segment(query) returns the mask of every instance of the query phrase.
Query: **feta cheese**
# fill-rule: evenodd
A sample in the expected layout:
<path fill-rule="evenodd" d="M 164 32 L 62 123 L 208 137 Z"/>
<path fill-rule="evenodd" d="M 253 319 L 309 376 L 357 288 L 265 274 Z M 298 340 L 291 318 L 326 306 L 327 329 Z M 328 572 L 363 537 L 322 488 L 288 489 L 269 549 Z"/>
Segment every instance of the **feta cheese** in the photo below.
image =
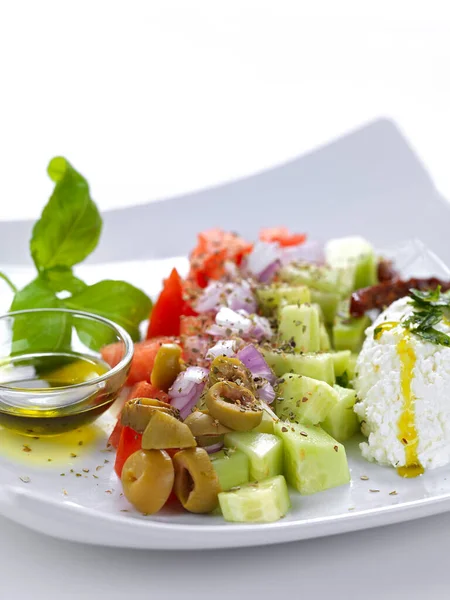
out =
<path fill-rule="evenodd" d="M 367 336 L 357 362 L 355 386 L 360 401 L 355 405 L 355 411 L 362 422 L 362 433 L 368 437 L 368 441 L 360 445 L 363 456 L 369 460 L 397 467 L 406 466 L 405 447 L 399 438 L 399 420 L 403 412 L 405 400 L 402 392 L 401 379 L 401 360 L 397 346 L 408 332 L 399 322 L 413 312 L 408 298 L 402 298 L 394 303 L 378 317 L 372 326 L 366 330 Z M 414 401 L 415 427 L 418 434 L 417 456 L 424 469 L 432 469 L 450 463 L 450 348 L 426 342 L 413 334 L 409 334 L 409 344 L 416 357 L 412 373 L 411 392 Z M 434 327 L 450 335 L 450 323 L 444 319 Z M 387 324 L 380 335 L 374 340 L 374 329 L 383 323 Z"/>

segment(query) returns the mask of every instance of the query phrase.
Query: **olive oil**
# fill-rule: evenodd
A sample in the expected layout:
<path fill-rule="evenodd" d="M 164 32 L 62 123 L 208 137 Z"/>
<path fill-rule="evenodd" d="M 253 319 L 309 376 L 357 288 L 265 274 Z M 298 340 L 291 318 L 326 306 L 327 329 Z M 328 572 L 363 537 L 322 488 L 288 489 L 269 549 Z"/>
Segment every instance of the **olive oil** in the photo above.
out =
<path fill-rule="evenodd" d="M 0 367 L 0 425 L 6 428 L 28 436 L 57 435 L 70 431 L 91 422 L 111 406 L 117 395 L 108 390 L 107 382 L 76 387 L 94 380 L 108 371 L 109 366 L 95 357 L 71 353 L 52 353 L 13 358 L 6 364 Z"/>

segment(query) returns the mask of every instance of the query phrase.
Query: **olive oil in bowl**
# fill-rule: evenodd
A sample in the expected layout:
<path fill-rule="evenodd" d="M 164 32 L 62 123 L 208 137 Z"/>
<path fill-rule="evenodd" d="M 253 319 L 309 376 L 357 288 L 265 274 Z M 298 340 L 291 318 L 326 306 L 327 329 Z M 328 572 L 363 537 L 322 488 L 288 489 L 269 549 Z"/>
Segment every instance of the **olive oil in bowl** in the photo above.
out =
<path fill-rule="evenodd" d="M 0 367 L 0 425 L 20 433 L 31 436 L 56 435 L 75 429 L 94 420 L 112 405 L 117 396 L 118 387 L 103 377 L 110 370 L 109 366 L 97 357 L 67 352 L 63 353 L 45 353 L 19 356 L 11 359 Z"/>

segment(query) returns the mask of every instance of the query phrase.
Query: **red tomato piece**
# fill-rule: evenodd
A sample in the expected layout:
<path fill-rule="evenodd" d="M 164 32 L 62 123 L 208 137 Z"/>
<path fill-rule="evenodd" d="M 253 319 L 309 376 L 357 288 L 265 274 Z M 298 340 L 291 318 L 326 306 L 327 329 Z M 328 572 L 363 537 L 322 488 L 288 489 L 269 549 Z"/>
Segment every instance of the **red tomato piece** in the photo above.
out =
<path fill-rule="evenodd" d="M 198 236 L 198 242 L 190 256 L 191 262 L 191 268 L 189 278 L 193 279 L 200 287 L 205 287 L 210 279 L 220 279 L 225 273 L 224 262 L 231 261 L 238 265 L 242 262 L 243 257 L 252 250 L 253 245 L 236 234 L 216 228 L 202 232 Z"/>
<path fill-rule="evenodd" d="M 132 387 L 127 397 L 127 400 L 138 398 L 152 398 L 169 403 L 171 398 L 163 391 L 156 388 L 150 383 L 141 380 Z M 117 449 L 123 427 L 121 423 L 120 413 L 116 423 L 116 424 L 108 440 L 108 444 Z"/>
<path fill-rule="evenodd" d="M 286 247 L 299 245 L 304 243 L 306 239 L 306 234 L 295 234 L 291 233 L 287 227 L 270 227 L 268 228 L 264 228 L 260 230 L 259 239 L 265 242 L 278 242 L 282 247 Z"/>
<path fill-rule="evenodd" d="M 136 343 L 134 346 L 134 353 L 129 373 L 126 384 L 131 385 L 149 379 L 156 355 L 162 344 L 176 341 L 173 337 L 161 337 Z M 101 351 L 102 358 L 112 367 L 116 366 L 120 361 L 123 355 L 123 344 L 119 342 L 103 347 Z"/>
<path fill-rule="evenodd" d="M 123 427 L 121 434 L 117 451 L 114 469 L 119 478 L 121 477 L 122 471 L 124 464 L 129 457 L 137 451 L 141 449 L 142 436 L 129 427 Z"/>
<path fill-rule="evenodd" d="M 183 281 L 175 268 L 173 269 L 168 279 L 165 280 L 163 288 L 152 310 L 147 335 L 148 339 L 161 336 L 178 336 L 180 331 L 180 317 L 183 315 L 194 315 L 196 314 L 185 300 Z"/>

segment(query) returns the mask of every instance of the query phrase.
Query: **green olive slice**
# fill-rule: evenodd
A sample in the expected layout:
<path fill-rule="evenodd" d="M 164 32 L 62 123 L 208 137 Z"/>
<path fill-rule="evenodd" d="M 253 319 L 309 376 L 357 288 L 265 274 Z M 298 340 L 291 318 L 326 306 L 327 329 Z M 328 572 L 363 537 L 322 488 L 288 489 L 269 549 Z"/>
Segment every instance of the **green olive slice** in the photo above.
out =
<path fill-rule="evenodd" d="M 231 430 L 209 414 L 208 412 L 204 411 L 196 410 L 187 417 L 184 422 L 189 428 L 195 437 L 202 436 L 218 436 L 230 432 Z"/>
<path fill-rule="evenodd" d="M 224 425 L 236 431 L 248 431 L 258 426 L 261 422 L 263 415 L 263 411 L 259 403 L 251 391 L 245 388 L 241 387 L 235 383 L 222 381 L 215 384 L 206 392 L 206 404 L 211 415 Z"/>
<path fill-rule="evenodd" d="M 206 451 L 201 448 L 191 448 L 177 452 L 173 458 L 175 473 L 174 491 L 184 508 L 190 512 L 197 513 L 205 513 L 213 511 L 218 506 L 218 495 L 221 490 L 217 474 Z"/>
<path fill-rule="evenodd" d="M 179 416 L 179 412 L 169 404 L 156 399 L 144 398 L 137 398 L 127 401 L 123 408 L 121 415 L 121 421 L 122 425 L 127 426 L 139 433 L 143 433 L 145 430 L 151 418 L 155 412 L 161 411 L 171 415 L 177 419 Z"/>
<path fill-rule="evenodd" d="M 166 391 L 171 387 L 182 368 L 182 350 L 180 346 L 176 344 L 162 344 L 156 355 L 151 374 L 151 383 L 157 388 Z"/>
<path fill-rule="evenodd" d="M 142 449 L 165 449 L 194 447 L 197 445 L 194 437 L 188 426 L 167 413 L 160 411 L 156 411 L 151 418 L 143 434 L 142 441 Z"/>
<path fill-rule="evenodd" d="M 239 359 L 221 356 L 218 356 L 212 361 L 210 369 L 209 382 L 211 386 L 218 382 L 223 381 L 229 381 L 235 383 L 240 386 L 249 389 L 252 393 L 256 392 L 254 381 L 251 373 Z"/>
<path fill-rule="evenodd" d="M 163 507 L 170 495 L 174 482 L 174 468 L 171 458 L 166 452 L 159 450 L 139 450 L 130 456 L 124 464 L 121 478 L 124 495 L 133 506 L 142 513 L 153 514 L 157 512 Z"/>

